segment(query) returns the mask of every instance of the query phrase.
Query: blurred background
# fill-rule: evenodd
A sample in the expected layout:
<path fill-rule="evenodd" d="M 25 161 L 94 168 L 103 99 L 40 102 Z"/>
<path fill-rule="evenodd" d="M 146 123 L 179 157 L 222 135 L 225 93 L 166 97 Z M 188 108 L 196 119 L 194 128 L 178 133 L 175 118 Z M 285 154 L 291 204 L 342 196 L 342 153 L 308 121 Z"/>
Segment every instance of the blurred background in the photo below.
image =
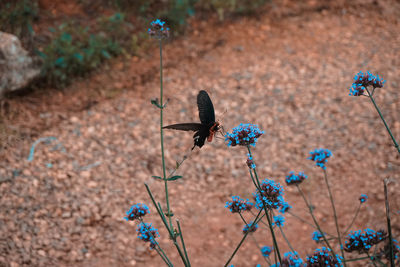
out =
<path fill-rule="evenodd" d="M 257 123 L 265 132 L 254 151 L 256 164 L 263 178 L 272 178 L 282 184 L 289 171 L 304 171 L 309 177 L 303 188 L 317 206 L 315 213 L 324 228 L 334 232 L 332 216 L 321 171 L 308 160 L 308 152 L 320 147 L 329 149 L 334 153 L 327 166 L 338 208 L 341 228 L 347 227 L 357 207 L 360 193 L 370 196 L 351 230 L 370 228 L 375 230 L 386 229 L 382 178 L 392 178 L 389 190 L 393 214 L 392 220 L 395 236 L 399 240 L 399 183 L 400 159 L 375 110 L 367 98 L 348 96 L 354 75 L 360 71 L 370 71 L 386 80 L 385 87 L 376 91 L 376 100 L 395 136 L 400 139 L 400 103 L 399 99 L 400 71 L 400 2 L 396 0 L 315 1 L 273 0 L 20 0 L 0 1 L 0 266 L 159 266 L 163 264 L 155 252 L 137 238 L 135 225 L 124 221 L 125 212 L 135 203 L 147 203 L 152 213 L 146 219 L 160 230 L 160 243 L 177 267 L 180 261 L 146 193 L 143 183 L 148 183 L 159 201 L 163 203 L 163 185 L 150 177 L 161 173 L 158 111 L 149 101 L 159 95 L 159 58 L 158 43 L 147 36 L 149 23 L 157 18 L 164 20 L 171 29 L 171 38 L 164 42 L 165 96 L 169 101 L 165 114 L 165 124 L 198 121 L 196 97 L 199 90 L 207 90 L 214 104 L 217 118 L 228 132 L 240 123 Z M 242 221 L 223 206 L 232 194 L 251 199 L 253 191 L 246 164 L 246 150 L 238 148 L 227 148 L 222 137 L 189 154 L 193 141 L 191 133 L 165 132 L 166 155 L 169 171 L 185 155 L 190 155 L 178 172 L 185 178 L 171 184 L 171 205 L 176 217 L 180 219 L 193 266 L 220 266 L 225 263 L 242 237 Z M 273 245 L 267 229 L 260 229 L 245 243 L 232 262 L 236 266 L 254 266 L 265 263 L 257 245 Z M 303 258 L 320 245 L 311 240 L 312 228 L 287 214 L 284 231 Z M 285 198 L 293 207 L 293 212 L 311 221 L 299 194 L 286 186 Z M 284 251 L 290 250 L 279 235 Z M 368 266 L 368 262 L 360 262 L 357 266 Z"/>

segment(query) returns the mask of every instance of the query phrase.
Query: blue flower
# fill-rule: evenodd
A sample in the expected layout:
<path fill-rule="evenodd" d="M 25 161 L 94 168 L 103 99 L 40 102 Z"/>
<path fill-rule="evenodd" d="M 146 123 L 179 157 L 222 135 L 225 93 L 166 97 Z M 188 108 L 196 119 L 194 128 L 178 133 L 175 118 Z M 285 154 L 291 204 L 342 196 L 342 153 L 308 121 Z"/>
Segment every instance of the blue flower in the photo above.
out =
<path fill-rule="evenodd" d="M 232 129 L 232 133 L 226 133 L 225 137 L 225 141 L 228 141 L 228 147 L 230 146 L 234 146 L 238 145 L 242 146 L 246 146 L 250 145 L 255 146 L 256 143 L 258 139 L 264 132 L 259 129 L 257 125 L 251 124 L 240 124 L 240 125 Z"/>
<path fill-rule="evenodd" d="M 155 19 L 157 20 L 151 22 L 151 26 L 148 30 L 148 35 L 149 33 L 150 37 L 161 40 L 161 39 L 168 38 L 170 29 L 169 28 L 164 26 L 165 24 L 165 22 L 158 19 Z"/>
<path fill-rule="evenodd" d="M 368 197 L 366 194 L 362 194 L 359 199 L 361 204 L 362 203 L 363 203 L 367 201 Z"/>
<path fill-rule="evenodd" d="M 324 247 L 320 248 L 322 249 L 317 248 L 313 254 L 314 255 L 308 255 L 306 259 L 307 266 L 314 267 L 324 266 L 335 267 L 343 266 L 343 262 L 342 264 L 343 259 L 342 257 L 336 254 L 335 257 L 332 256 L 331 249 Z"/>
<path fill-rule="evenodd" d="M 324 236 L 320 233 L 322 232 L 316 231 L 314 231 L 312 235 L 312 239 L 315 241 L 317 242 L 315 243 L 319 243 L 320 241 L 323 237 Z"/>
<path fill-rule="evenodd" d="M 349 90 L 351 90 L 350 91 L 349 95 L 354 96 L 358 96 L 363 95 L 363 94 L 365 90 L 368 86 L 372 86 L 374 88 L 382 88 L 384 84 L 387 81 L 385 81 L 379 77 L 379 75 L 375 76 L 368 71 L 364 73 L 360 71 L 359 73 L 355 75 L 353 84 L 352 85 Z"/>
<path fill-rule="evenodd" d="M 278 211 L 283 214 L 285 213 L 292 208 L 292 206 L 288 204 L 288 203 L 284 201 L 281 206 L 279 210 Z"/>
<path fill-rule="evenodd" d="M 326 163 L 328 158 L 332 156 L 332 152 L 330 150 L 326 149 L 315 149 L 314 151 L 308 152 L 312 155 L 311 156 L 307 158 L 310 159 L 316 162 L 316 166 L 318 166 L 325 170 L 326 170 L 325 163 Z"/>
<path fill-rule="evenodd" d="M 301 258 L 299 257 L 298 252 L 294 251 L 295 252 L 287 252 L 284 254 L 284 258 L 282 260 L 282 265 L 279 263 L 273 265 L 270 267 L 281 267 L 279 266 L 286 267 L 299 267 L 306 266 Z"/>
<path fill-rule="evenodd" d="M 232 196 L 232 201 L 227 201 L 225 207 L 230 209 L 229 210 L 233 213 L 239 213 L 243 211 L 250 211 L 254 204 L 252 203 L 247 199 L 245 200 L 241 198 L 238 196 Z"/>
<path fill-rule="evenodd" d="M 145 215 L 150 213 L 149 208 L 144 204 L 139 203 L 132 206 L 131 206 L 130 210 L 126 212 L 127 217 L 123 217 L 128 221 L 132 221 L 144 217 Z"/>
<path fill-rule="evenodd" d="M 275 183 L 273 180 L 265 179 L 261 182 L 260 187 L 260 191 L 257 190 L 253 195 L 256 202 L 255 206 L 259 209 L 263 209 L 263 204 L 268 209 L 277 209 L 281 207 L 282 207 L 285 202 L 283 198 L 283 188 L 279 183 Z"/>
<path fill-rule="evenodd" d="M 352 230 L 346 237 L 346 242 L 345 240 L 344 250 L 348 252 L 358 251 L 360 253 L 367 253 L 373 245 L 375 245 L 383 241 L 387 238 L 387 236 L 386 232 L 382 230 L 378 231 L 375 231 L 370 229 L 366 229 L 362 231 L 360 230 L 353 232 Z"/>
<path fill-rule="evenodd" d="M 157 244 L 158 244 L 156 240 L 154 239 L 160 236 L 157 229 L 153 227 L 152 228 L 152 224 L 143 223 L 143 222 L 139 224 L 137 230 L 136 230 L 138 234 L 138 238 L 146 242 L 150 242 L 150 248 L 154 249 Z"/>
<path fill-rule="evenodd" d="M 251 225 L 253 224 L 253 221 L 250 221 L 249 223 L 244 226 L 243 231 L 244 234 L 249 233 L 255 232 L 258 228 L 258 224 Z"/>
<path fill-rule="evenodd" d="M 285 180 L 287 185 L 295 185 L 299 184 L 304 181 L 304 180 L 308 178 L 303 172 L 300 172 L 296 175 L 292 170 L 287 177 L 286 175 L 286 179 Z"/>
<path fill-rule="evenodd" d="M 261 248 L 261 252 L 264 257 L 269 257 L 269 256 L 273 250 L 273 247 L 268 246 L 264 246 Z"/>
<path fill-rule="evenodd" d="M 284 226 L 285 218 L 283 216 L 279 215 L 273 217 L 274 221 L 273 225 L 276 225 L 278 227 L 282 227 Z"/>

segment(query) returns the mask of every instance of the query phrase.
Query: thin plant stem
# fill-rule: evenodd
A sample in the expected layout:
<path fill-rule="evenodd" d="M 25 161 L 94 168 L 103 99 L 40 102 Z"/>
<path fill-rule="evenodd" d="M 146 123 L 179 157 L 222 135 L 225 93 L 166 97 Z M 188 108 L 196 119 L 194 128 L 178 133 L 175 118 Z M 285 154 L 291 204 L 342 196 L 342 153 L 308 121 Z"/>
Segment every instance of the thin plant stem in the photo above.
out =
<path fill-rule="evenodd" d="M 341 254 L 343 259 L 345 259 L 342 243 L 341 239 L 341 235 L 338 223 L 338 220 L 335 205 L 333 197 L 328 180 L 326 171 L 324 168 L 324 176 L 328 191 L 333 211 L 335 224 L 337 232 Z M 344 261 L 344 265 L 345 267 L 347 266 L 345 262 Z"/>
<path fill-rule="evenodd" d="M 370 259 L 370 257 L 368 256 L 359 258 L 352 259 L 348 259 L 344 260 L 347 262 L 360 261 L 358 260 Z"/>
<path fill-rule="evenodd" d="M 272 222 L 268 215 L 269 214 L 268 210 L 265 205 L 264 201 L 262 201 L 263 205 L 263 208 L 265 212 L 265 214 L 268 220 L 269 226 L 270 231 L 272 236 L 274 247 L 278 256 L 279 262 L 281 265 L 281 257 L 277 241 L 275 235 L 274 230 L 272 226 Z M 259 191 L 260 195 L 261 193 L 260 187 L 261 189 L 260 183 L 256 169 L 257 168 L 253 168 L 254 175 L 256 179 L 255 180 L 258 186 L 258 187 L 256 186 Z M 253 158 L 250 147 L 250 145 L 247 145 L 247 149 L 251 158 Z"/>
<path fill-rule="evenodd" d="M 284 233 L 282 227 L 279 226 L 280 231 L 282 235 L 289 247 L 294 254 L 295 251 L 288 239 Z"/>
<path fill-rule="evenodd" d="M 171 263 L 164 258 L 163 254 L 161 254 L 161 253 L 157 248 L 155 249 L 156 251 L 162 259 L 166 264 L 167 266 L 172 267 L 173 266 L 172 263 Z"/>
<path fill-rule="evenodd" d="M 148 185 L 145 182 L 145 186 L 148 193 L 161 219 L 169 234 L 170 238 L 173 242 L 178 251 L 179 254 L 185 266 L 188 266 L 186 262 L 185 256 L 184 256 L 178 243 L 176 240 L 176 236 L 174 232 L 168 227 L 168 223 L 165 217 L 160 204 L 157 205 Z"/>
<path fill-rule="evenodd" d="M 319 230 L 318 229 L 315 225 L 314 225 L 311 223 L 305 220 L 299 216 L 290 211 L 287 211 L 287 213 L 299 220 L 315 229 Z M 328 236 L 329 236 L 334 239 L 337 239 L 337 237 L 331 234 L 327 233 L 324 233 Z"/>
<path fill-rule="evenodd" d="M 162 52 L 162 41 L 160 38 L 159 42 L 160 60 L 160 130 L 161 146 L 162 166 L 163 176 L 165 188 L 165 193 L 167 209 L 167 216 L 169 219 L 169 226 L 172 231 L 173 228 L 169 202 L 168 189 L 168 182 L 166 179 L 166 170 L 164 153 L 163 122 L 163 110 L 164 106 L 163 101 L 163 73 Z"/>
<path fill-rule="evenodd" d="M 388 179 L 385 179 L 383 180 L 384 184 L 384 191 L 385 199 L 386 215 L 388 232 L 389 242 L 389 253 L 391 265 L 392 267 L 396 266 L 394 264 L 394 258 L 393 243 L 391 226 L 390 211 L 389 203 L 388 198 L 388 194 L 387 189 Z"/>
<path fill-rule="evenodd" d="M 187 252 L 183 237 L 182 231 L 181 229 L 179 220 L 176 220 L 179 232 L 180 240 L 181 238 L 182 247 L 183 247 L 186 260 L 187 263 L 189 267 L 191 266 L 189 258 Z"/>
<path fill-rule="evenodd" d="M 377 267 L 377 266 L 374 260 L 375 258 L 376 257 L 371 257 L 368 251 L 366 253 L 368 256 L 370 260 L 373 264 L 375 267 Z"/>
<path fill-rule="evenodd" d="M 336 254 L 332 248 L 326 237 L 324 232 L 322 230 L 313 213 L 313 209 L 307 200 L 303 192 L 298 184 L 296 184 L 296 186 L 307 206 L 314 222 L 314 223 L 318 230 L 321 234 L 324 241 L 331 251 L 332 256 L 335 258 L 336 256 Z"/>
<path fill-rule="evenodd" d="M 351 222 L 349 226 L 346 229 L 343 234 L 343 236 L 345 236 L 350 228 L 351 228 L 355 221 L 359 213 L 362 203 L 360 201 L 360 203 Z"/>
<path fill-rule="evenodd" d="M 241 246 L 245 240 L 247 236 L 250 232 L 251 231 L 247 231 L 243 236 L 243 237 L 237 246 L 232 254 L 228 260 L 225 264 L 224 267 L 228 266 L 228 265 L 231 261 Z M 261 208 L 258 214 L 249 228 L 250 230 L 257 222 L 257 220 L 260 215 L 262 211 Z"/>
<path fill-rule="evenodd" d="M 394 145 L 400 155 L 400 147 L 393 135 L 384 118 L 373 97 L 371 93 L 369 91 L 367 87 L 366 90 L 370 99 L 372 102 L 380 117 L 384 124 L 386 129 L 390 136 L 394 144 Z"/>

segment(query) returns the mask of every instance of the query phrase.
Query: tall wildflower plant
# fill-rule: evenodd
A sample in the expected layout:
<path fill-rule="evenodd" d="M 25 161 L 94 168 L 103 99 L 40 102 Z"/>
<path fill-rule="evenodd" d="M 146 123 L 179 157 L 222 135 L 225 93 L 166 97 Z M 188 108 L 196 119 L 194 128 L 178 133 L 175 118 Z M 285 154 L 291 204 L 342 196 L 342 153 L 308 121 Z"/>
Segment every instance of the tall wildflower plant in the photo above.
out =
<path fill-rule="evenodd" d="M 164 225 L 168 232 L 169 236 L 177 250 L 184 265 L 185 266 L 191 266 L 185 245 L 182 232 L 180 225 L 179 220 L 176 220 L 177 229 L 174 225 L 172 219 L 173 215 L 169 200 L 168 182 L 182 178 L 182 176 L 174 175 L 174 172 L 167 176 L 166 169 L 164 151 L 163 118 L 163 111 L 166 105 L 163 100 L 163 62 L 162 47 L 163 41 L 169 37 L 170 33 L 170 29 L 166 26 L 164 21 L 157 19 L 151 23 L 147 33 L 158 42 L 159 46 L 160 64 L 160 97 L 153 100 L 150 102 L 160 110 L 160 142 L 161 146 L 162 176 L 152 176 L 156 179 L 164 182 L 165 194 L 165 201 L 166 209 L 164 210 L 160 202 L 156 201 L 148 185 L 145 184 L 146 189 Z M 137 204 L 128 211 L 126 219 L 129 220 L 139 219 L 140 223 L 137 230 L 138 234 L 138 238 L 146 242 L 150 242 L 150 248 L 156 249 L 158 253 L 167 266 L 174 266 L 159 245 L 155 238 L 159 236 L 158 231 L 149 224 L 144 223 L 141 219 L 144 214 L 148 213 L 148 208 Z"/>
<path fill-rule="evenodd" d="M 382 114 L 378 106 L 377 105 L 373 96 L 377 88 L 382 88 L 386 81 L 379 77 L 379 75 L 374 75 L 368 71 L 366 72 L 361 72 L 361 71 L 354 76 L 354 81 L 349 90 L 350 91 L 349 96 L 366 96 L 370 99 L 378 113 L 387 131 L 391 138 L 393 143 L 399 154 L 400 154 L 400 147 L 398 143 L 393 135 Z"/>

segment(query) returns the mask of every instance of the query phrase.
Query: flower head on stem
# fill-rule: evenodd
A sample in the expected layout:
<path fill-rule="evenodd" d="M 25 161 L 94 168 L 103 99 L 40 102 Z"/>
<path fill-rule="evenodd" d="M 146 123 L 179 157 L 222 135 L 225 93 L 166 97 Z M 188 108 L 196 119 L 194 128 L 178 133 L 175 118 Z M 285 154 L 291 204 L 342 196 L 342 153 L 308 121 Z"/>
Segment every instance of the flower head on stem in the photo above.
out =
<path fill-rule="evenodd" d="M 225 207 L 227 208 L 233 213 L 239 213 L 243 211 L 250 211 L 254 204 L 252 203 L 247 199 L 245 200 L 241 198 L 238 196 L 232 196 L 232 201 L 227 201 Z"/>
<path fill-rule="evenodd" d="M 165 22 L 158 19 L 156 19 L 150 23 L 151 27 L 148 29 L 148 33 L 150 36 L 151 37 L 159 40 L 168 38 L 170 33 L 170 29 L 167 27 L 165 27 Z"/>
<path fill-rule="evenodd" d="M 239 145 L 242 146 L 246 146 L 251 145 L 255 147 L 256 143 L 258 139 L 264 132 L 259 129 L 257 125 L 251 124 L 240 124 L 240 125 L 232 129 L 232 133 L 226 133 L 225 137 L 225 141 L 228 141 L 228 147 L 231 146 L 235 146 Z"/>
<path fill-rule="evenodd" d="M 158 243 L 156 243 L 158 242 L 154 239 L 160 236 L 157 229 L 153 227 L 152 228 L 152 224 L 141 222 L 138 226 L 137 230 L 136 230 L 138 234 L 138 238 L 144 241 L 145 242 L 150 242 L 150 248 L 153 249 L 155 248 Z"/>
<path fill-rule="evenodd" d="M 268 179 L 264 179 L 261 183 L 260 186 L 260 190 L 257 190 L 253 195 L 256 202 L 256 207 L 259 209 L 263 209 L 263 203 L 264 203 L 267 209 L 277 209 L 281 207 L 282 207 L 285 202 L 283 198 L 283 193 L 284 189 L 283 188 L 279 183 L 276 183 L 272 180 Z"/>
<path fill-rule="evenodd" d="M 330 150 L 326 149 L 315 149 L 314 151 L 308 152 L 312 155 L 311 156 L 307 158 L 315 162 L 317 167 L 318 166 L 322 168 L 322 169 L 326 170 L 325 163 L 327 162 L 328 158 L 332 156 L 332 152 Z"/>
<path fill-rule="evenodd" d="M 126 212 L 127 217 L 123 217 L 128 221 L 132 221 L 143 218 L 145 215 L 150 213 L 149 209 L 145 204 L 139 203 L 132 206 L 131 206 L 130 210 Z"/>
<path fill-rule="evenodd" d="M 274 221 L 273 225 L 276 225 L 278 227 L 283 227 L 284 225 L 285 219 L 282 215 L 278 215 L 273 217 Z"/>
<path fill-rule="evenodd" d="M 273 251 L 273 247 L 268 246 L 264 246 L 261 248 L 261 252 L 264 257 L 269 257 L 272 251 Z"/>
<path fill-rule="evenodd" d="M 367 201 L 368 197 L 366 194 L 363 194 L 359 197 L 360 203 L 365 203 Z"/>
<path fill-rule="evenodd" d="M 287 177 L 286 175 L 286 179 L 285 180 L 287 185 L 294 185 L 302 183 L 302 182 L 309 177 L 302 172 L 300 172 L 296 175 L 292 170 Z"/>
<path fill-rule="evenodd" d="M 357 251 L 360 253 L 367 253 L 370 249 L 373 246 L 383 241 L 387 238 L 387 234 L 384 230 L 376 231 L 375 231 L 371 229 L 366 229 L 362 231 L 361 230 L 355 231 L 356 232 L 351 231 L 346 238 L 344 249 L 346 252 L 350 252 Z"/>
<path fill-rule="evenodd" d="M 331 254 L 331 250 L 329 248 L 324 247 L 316 249 L 313 255 L 308 255 L 306 259 L 307 266 L 313 267 L 326 266 L 343 266 L 343 262 L 342 264 L 343 259 L 342 257 L 336 254 L 334 258 Z"/>
<path fill-rule="evenodd" d="M 249 223 L 244 226 L 243 231 L 244 234 L 249 233 L 255 232 L 258 228 L 258 224 L 254 224 L 253 226 L 253 221 L 250 221 Z"/>

